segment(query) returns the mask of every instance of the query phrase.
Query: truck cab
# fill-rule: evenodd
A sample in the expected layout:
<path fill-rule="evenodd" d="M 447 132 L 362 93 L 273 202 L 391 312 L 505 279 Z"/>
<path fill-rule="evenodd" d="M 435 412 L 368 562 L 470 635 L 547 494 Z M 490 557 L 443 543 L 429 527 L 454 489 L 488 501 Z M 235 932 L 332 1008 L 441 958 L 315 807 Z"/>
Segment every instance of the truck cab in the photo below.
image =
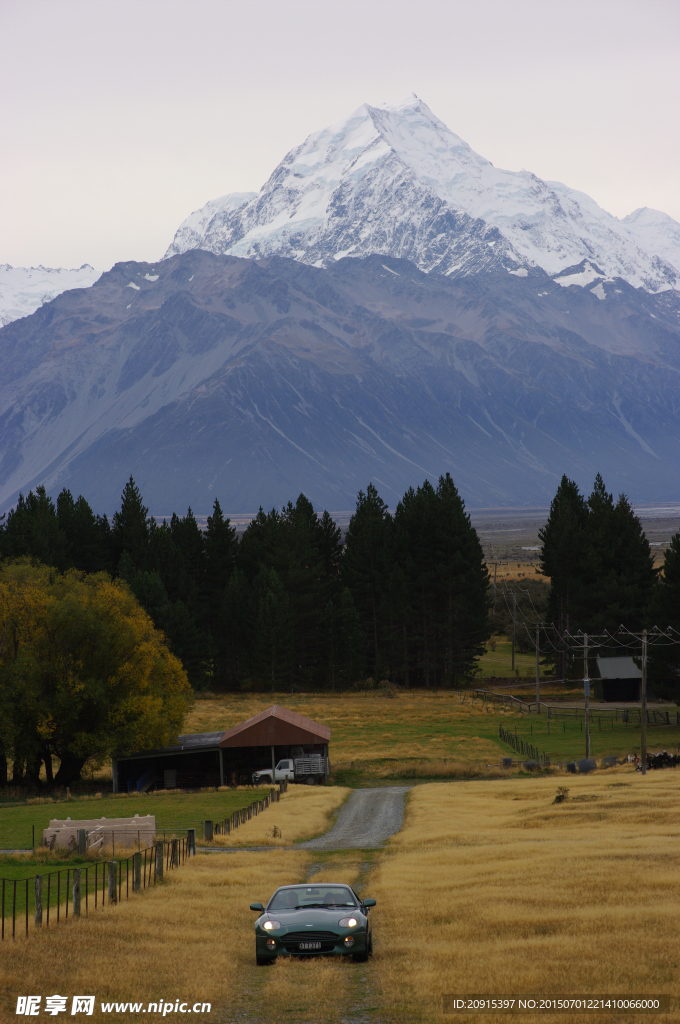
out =
<path fill-rule="evenodd" d="M 253 773 L 253 783 L 256 784 L 262 783 L 273 784 L 283 781 L 294 781 L 295 776 L 293 759 L 289 758 L 279 760 L 272 777 L 272 768 L 258 770 Z"/>

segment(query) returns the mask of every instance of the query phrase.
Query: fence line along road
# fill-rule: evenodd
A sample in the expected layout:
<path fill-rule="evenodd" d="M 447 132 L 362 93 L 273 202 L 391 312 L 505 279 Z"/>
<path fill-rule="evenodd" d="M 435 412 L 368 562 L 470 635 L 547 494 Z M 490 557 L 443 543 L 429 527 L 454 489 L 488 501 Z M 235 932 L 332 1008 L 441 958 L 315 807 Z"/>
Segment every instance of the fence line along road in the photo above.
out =
<path fill-rule="evenodd" d="M 23 932 L 28 937 L 32 927 L 37 930 L 67 921 L 69 917 L 77 918 L 93 909 L 119 903 L 163 880 L 165 872 L 178 868 L 196 853 L 196 828 L 188 828 L 185 835 L 161 840 L 124 858 L 95 861 L 85 866 L 63 868 L 22 879 L 0 878 L 0 941 Z M 228 834 L 279 800 L 281 794 L 287 790 L 287 782 L 281 782 L 278 789 L 272 789 L 263 800 L 255 801 L 219 822 L 207 820 L 202 823 L 204 841 L 211 842 L 215 834 Z M 139 844 L 142 830 L 131 830 L 134 845 L 136 835 Z M 86 848 L 86 832 L 82 830 L 81 840 L 84 852 Z"/>

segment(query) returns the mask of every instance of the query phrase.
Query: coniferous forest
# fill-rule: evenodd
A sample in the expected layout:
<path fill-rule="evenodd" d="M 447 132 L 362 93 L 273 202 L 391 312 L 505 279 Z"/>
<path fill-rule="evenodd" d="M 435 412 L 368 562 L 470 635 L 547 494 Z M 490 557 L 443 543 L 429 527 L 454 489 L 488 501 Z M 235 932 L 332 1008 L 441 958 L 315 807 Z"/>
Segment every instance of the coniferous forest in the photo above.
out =
<path fill-rule="evenodd" d="M 260 511 L 239 539 L 216 499 L 205 530 L 200 529 L 191 511 L 159 523 L 152 518 L 132 477 L 123 490 L 120 509 L 111 518 L 95 515 L 82 495 L 76 501 L 66 488 L 53 503 L 42 486 L 19 500 L 0 531 L 0 556 L 8 559 L 29 556 L 61 571 L 72 568 L 88 573 L 104 571 L 125 580 L 182 662 L 194 689 L 227 690 L 266 686 L 274 690 L 312 687 L 344 688 L 368 677 L 413 686 L 450 686 L 470 673 L 490 634 L 488 576 L 481 545 L 449 474 L 434 487 L 428 482 L 406 493 L 392 515 L 372 484 L 360 493 L 345 538 L 327 511 L 319 516 L 303 494 L 279 510 Z"/>
<path fill-rule="evenodd" d="M 327 511 L 320 516 L 303 494 L 279 510 L 260 511 L 240 538 L 216 501 L 203 531 L 191 512 L 159 523 L 150 516 L 133 478 L 128 481 L 112 519 L 94 514 L 85 498 L 63 490 L 54 502 L 40 486 L 0 520 L 0 559 L 31 558 L 61 571 L 104 572 L 125 581 L 183 664 L 194 690 L 346 688 L 370 678 L 411 687 L 447 687 L 470 677 L 491 633 L 508 631 L 509 618 L 493 599 L 481 544 L 450 475 L 409 490 L 391 513 L 372 483 L 360 493 L 345 536 Z M 680 534 L 673 537 L 660 575 L 638 517 L 624 494 L 615 501 L 599 475 L 588 498 L 565 476 L 561 480 L 542 531 L 540 572 L 551 584 L 532 604 L 532 617 L 517 632 L 517 650 L 533 650 L 534 626 L 541 621 L 557 634 L 671 627 L 680 632 Z M 650 650 L 649 677 L 657 695 L 680 698 L 680 645 Z M 579 658 L 552 645 L 541 661 L 558 678 L 576 678 L 582 671 Z"/>

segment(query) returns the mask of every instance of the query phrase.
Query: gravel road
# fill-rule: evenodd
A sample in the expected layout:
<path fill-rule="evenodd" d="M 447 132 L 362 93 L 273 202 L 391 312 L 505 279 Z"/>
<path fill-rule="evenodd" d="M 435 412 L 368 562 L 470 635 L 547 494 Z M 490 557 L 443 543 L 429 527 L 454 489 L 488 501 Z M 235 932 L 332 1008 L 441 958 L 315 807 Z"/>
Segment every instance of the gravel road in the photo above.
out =
<path fill-rule="evenodd" d="M 407 786 L 398 786 L 357 790 L 353 792 L 341 809 L 336 822 L 332 829 L 321 837 L 299 844 L 299 847 L 313 850 L 370 849 L 381 847 L 384 841 L 400 829 L 403 821 L 404 805 L 404 795 L 411 788 Z"/>

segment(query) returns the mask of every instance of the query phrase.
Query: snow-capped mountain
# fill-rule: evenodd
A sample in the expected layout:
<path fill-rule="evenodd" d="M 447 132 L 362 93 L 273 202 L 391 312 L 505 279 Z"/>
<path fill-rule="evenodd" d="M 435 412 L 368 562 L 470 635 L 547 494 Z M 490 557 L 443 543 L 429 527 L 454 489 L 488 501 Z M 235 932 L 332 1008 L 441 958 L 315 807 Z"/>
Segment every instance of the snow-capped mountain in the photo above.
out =
<path fill-rule="evenodd" d="M 588 258 L 606 275 L 652 291 L 680 287 L 680 225 L 656 211 L 638 211 L 619 221 L 585 195 L 556 182 L 545 182 L 527 170 L 516 172 L 498 169 L 447 128 L 415 94 L 399 104 L 379 107 L 365 104 L 343 121 L 314 134 L 285 156 L 259 193 L 246 200 L 244 192 L 216 200 L 191 215 L 178 230 L 165 258 L 192 249 L 249 257 L 277 254 L 322 267 L 344 256 L 382 254 L 410 260 L 423 270 L 458 276 L 498 269 L 521 275 L 539 267 L 552 277 Z"/>
<path fill-rule="evenodd" d="M 0 267 L 0 326 L 4 326 L 20 318 L 31 314 L 44 303 L 49 301 L 66 290 L 91 286 L 100 276 L 100 272 L 86 263 L 78 269 L 48 268 L 40 266 L 36 268 L 19 268 L 3 263 Z"/>
<path fill-rule="evenodd" d="M 680 293 L 670 289 L 655 295 L 608 277 L 590 260 L 553 280 L 538 269 L 523 278 L 500 271 L 457 278 L 419 271 L 412 263 L 384 256 L 340 259 L 321 269 L 287 258 L 243 259 L 194 250 L 155 264 L 119 263 L 90 288 L 66 292 L 32 314 L 3 328 L 0 349 L 0 514 L 16 501 L 18 493 L 43 482 L 54 496 L 64 485 L 86 497 L 97 511 L 112 511 L 131 472 L 154 512 L 209 511 L 216 496 L 231 513 L 278 506 L 304 491 L 317 506 L 348 510 L 371 479 L 393 505 L 409 486 L 450 470 L 466 501 L 473 506 L 548 504 L 564 471 L 586 489 L 600 470 L 611 489 L 644 500 L 672 500 L 680 487 L 680 416 L 677 395 L 680 372 Z"/>

